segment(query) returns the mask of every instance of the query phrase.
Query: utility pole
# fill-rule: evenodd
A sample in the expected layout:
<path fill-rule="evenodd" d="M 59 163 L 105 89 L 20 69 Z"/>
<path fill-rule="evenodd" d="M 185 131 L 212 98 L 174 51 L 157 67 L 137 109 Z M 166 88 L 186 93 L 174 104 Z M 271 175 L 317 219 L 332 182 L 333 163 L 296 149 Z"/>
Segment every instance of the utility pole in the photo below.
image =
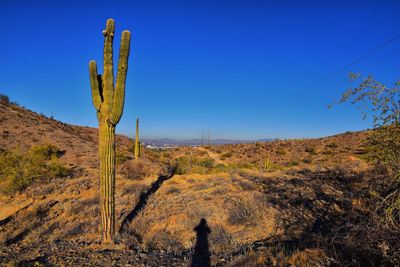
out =
<path fill-rule="evenodd" d="M 207 131 L 207 139 L 208 143 L 207 141 L 208 145 L 210 145 L 210 132 L 208 128 Z"/>
<path fill-rule="evenodd" d="M 203 147 L 204 144 L 204 131 L 202 128 L 201 137 L 201 143 Z"/>

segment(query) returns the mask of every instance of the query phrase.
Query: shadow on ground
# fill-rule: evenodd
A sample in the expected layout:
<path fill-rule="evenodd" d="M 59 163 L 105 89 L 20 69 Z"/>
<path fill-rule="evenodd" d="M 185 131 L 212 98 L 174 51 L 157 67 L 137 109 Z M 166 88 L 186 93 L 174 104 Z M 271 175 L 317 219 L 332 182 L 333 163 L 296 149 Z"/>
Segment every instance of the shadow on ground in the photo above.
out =
<path fill-rule="evenodd" d="M 159 190 L 162 184 L 167 180 L 171 179 L 173 176 L 176 170 L 172 170 L 170 174 L 168 175 L 159 176 L 157 180 L 151 185 L 150 189 L 145 192 L 141 194 L 138 202 L 134 208 L 129 213 L 125 218 L 122 223 L 119 231 L 120 233 L 121 234 L 128 230 L 130 224 L 135 218 L 138 214 L 146 205 L 151 195 L 152 195 Z"/>
<path fill-rule="evenodd" d="M 291 178 L 282 178 L 276 177 L 269 179 L 255 175 L 246 175 L 248 179 L 263 186 L 264 195 L 261 200 L 278 210 L 278 226 L 281 230 L 280 234 L 267 239 L 257 241 L 246 247 L 250 250 L 256 250 L 261 247 L 276 251 L 283 251 L 287 258 L 299 251 L 304 251 L 308 249 L 321 249 L 327 257 L 327 261 L 319 263 L 323 265 L 328 264 L 334 266 L 344 264 L 360 266 L 392 266 L 383 256 L 377 247 L 379 240 L 369 240 L 367 227 L 371 227 L 371 223 L 368 210 L 359 200 L 367 197 L 368 191 L 363 180 L 365 173 L 356 174 L 343 172 L 336 170 L 324 172 L 314 172 L 303 170 L 292 174 Z M 240 248 L 230 256 L 241 254 Z M 333 259 L 340 259 L 339 262 Z"/>
<path fill-rule="evenodd" d="M 207 224 L 206 219 L 202 218 L 200 222 L 194 229 L 196 233 L 196 244 L 194 249 L 194 253 L 192 257 L 191 267 L 209 267 L 211 266 L 210 257 L 210 253 L 208 240 L 208 236 L 211 232 L 211 231 Z"/>

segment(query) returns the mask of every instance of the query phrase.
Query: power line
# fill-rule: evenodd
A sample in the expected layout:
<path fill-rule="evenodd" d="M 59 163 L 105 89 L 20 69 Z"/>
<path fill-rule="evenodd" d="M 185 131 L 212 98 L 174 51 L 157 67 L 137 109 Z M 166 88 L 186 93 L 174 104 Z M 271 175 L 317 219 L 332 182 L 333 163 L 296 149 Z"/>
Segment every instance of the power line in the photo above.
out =
<path fill-rule="evenodd" d="M 370 30 L 382 23 L 387 21 L 391 16 L 386 16 L 386 18 L 385 19 L 376 21 L 356 34 L 348 41 L 342 45 L 330 52 L 335 54 L 342 49 L 350 45 L 353 41 L 358 39 L 358 35 L 359 36 L 366 33 L 372 31 Z M 263 99 L 262 98 L 259 102 L 252 106 L 252 108 L 247 110 L 247 112 L 242 114 L 241 118 L 244 117 L 244 118 L 250 114 L 252 110 L 254 110 L 258 108 L 262 103 Z M 302 77 L 313 69 L 313 66 L 312 66 L 305 71 L 298 77 Z M 400 9 L 400 7 L 398 7 L 392 10 L 394 11 L 390 13 L 392 14 L 396 14 Z M 228 126 L 230 124 L 236 123 L 237 119 L 233 119 L 228 122 Z M 292 86 L 293 86 L 297 83 L 300 78 L 298 78 L 293 81 Z M 277 89 L 276 91 L 269 95 L 269 98 L 277 93 Z M 223 133 L 222 134 L 226 133 L 226 130 L 219 132 L 219 134 Z M 240 120 L 243 121 L 243 119 Z"/>
<path fill-rule="evenodd" d="M 395 36 L 374 48 L 363 55 L 344 65 L 321 80 L 314 84 L 310 87 L 308 87 L 308 89 L 302 91 L 302 92 L 314 90 L 316 86 L 317 86 L 323 82 L 330 79 L 343 71 L 348 68 L 360 62 L 369 56 L 373 54 L 399 39 L 400 39 L 400 34 L 395 35 Z M 236 124 L 245 120 L 250 111 L 257 109 L 264 99 L 261 99 L 257 104 L 253 105 L 251 109 L 248 109 L 246 113 L 247 115 L 242 116 L 242 118 L 238 120 L 236 120 Z M 276 95 L 277 92 L 278 94 L 278 90 L 276 90 L 267 96 L 270 97 Z M 227 130 L 223 130 L 225 131 L 219 132 L 220 135 L 225 133 L 229 131 Z M 235 127 L 230 127 L 229 130 L 233 129 Z"/>
<path fill-rule="evenodd" d="M 340 68 L 336 71 L 332 73 L 318 83 L 313 86 L 314 87 L 320 83 L 326 80 L 330 79 L 341 72 L 350 67 L 358 63 L 367 57 L 373 54 L 383 48 L 399 39 L 400 39 L 400 34 L 399 34 L 394 37 L 380 45 L 370 51 L 358 58 Z"/>

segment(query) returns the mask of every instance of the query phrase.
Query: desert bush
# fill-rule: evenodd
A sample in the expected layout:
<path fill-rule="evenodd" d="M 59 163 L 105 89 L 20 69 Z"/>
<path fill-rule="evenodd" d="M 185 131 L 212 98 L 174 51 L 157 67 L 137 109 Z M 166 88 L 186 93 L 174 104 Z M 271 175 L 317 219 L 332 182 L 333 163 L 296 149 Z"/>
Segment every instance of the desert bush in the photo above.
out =
<path fill-rule="evenodd" d="M 337 148 L 337 144 L 334 142 L 330 143 L 325 146 L 331 149 L 333 149 Z"/>
<path fill-rule="evenodd" d="M 71 170 L 65 166 L 61 164 L 56 160 L 52 159 L 47 165 L 47 172 L 50 177 L 66 177 L 70 175 L 71 174 Z"/>
<path fill-rule="evenodd" d="M 280 147 L 276 150 L 276 154 L 282 156 L 287 154 L 287 153 L 284 147 Z"/>
<path fill-rule="evenodd" d="M 305 152 L 309 153 L 311 155 L 316 155 L 317 153 L 316 154 L 316 149 L 313 147 L 306 147 L 305 150 Z"/>
<path fill-rule="evenodd" d="M 178 194 L 182 191 L 180 189 L 174 186 L 172 188 L 171 186 L 168 190 L 167 188 L 167 194 Z"/>
<path fill-rule="evenodd" d="M 17 151 L 6 151 L 0 152 L 0 174 L 1 192 L 8 194 L 12 194 L 25 189 L 35 182 L 47 182 L 52 178 L 61 177 L 65 177 L 71 174 L 71 170 L 68 168 L 60 164 L 57 159 L 60 157 L 60 151 L 57 147 L 50 145 L 46 145 L 44 146 L 36 146 L 31 148 L 28 153 L 24 153 Z"/>
<path fill-rule="evenodd" d="M 183 247 L 182 243 L 170 233 L 164 230 L 157 230 L 152 236 L 146 243 L 146 244 L 149 249 L 162 249 L 167 251 L 168 252 L 175 252 L 180 251 L 184 248 Z"/>
<path fill-rule="evenodd" d="M 5 105 L 9 105 L 10 101 L 8 96 L 3 94 L 0 94 L 0 103 Z"/>
<path fill-rule="evenodd" d="M 225 165 L 221 164 L 218 165 L 218 168 L 216 168 L 215 161 L 214 159 L 208 157 L 204 157 L 198 158 L 191 156 L 180 156 L 176 161 L 176 174 L 184 174 L 195 173 L 202 174 L 216 172 L 225 171 Z"/>
<path fill-rule="evenodd" d="M 241 188 L 245 191 L 252 191 L 258 188 L 252 183 L 244 181 L 239 180 L 238 184 L 239 184 Z"/>
<path fill-rule="evenodd" d="M 249 203 L 240 201 L 237 201 L 229 211 L 228 216 L 228 223 L 232 225 L 242 225 L 247 224 L 247 223 L 252 221 L 255 215 L 255 210 L 253 206 Z"/>
<path fill-rule="evenodd" d="M 179 157 L 176 162 L 176 174 L 184 174 L 189 173 L 192 166 L 192 164 L 189 158 L 182 156 L 184 157 Z"/>
<path fill-rule="evenodd" d="M 123 168 L 122 174 L 123 173 L 125 178 L 127 179 L 136 180 L 141 180 L 143 179 L 151 173 L 148 170 L 141 161 L 137 161 L 133 160 L 132 161 L 126 162 Z"/>
<path fill-rule="evenodd" d="M 124 178 L 129 179 L 135 180 L 136 179 L 140 180 L 146 177 L 155 176 L 161 176 L 170 175 L 173 168 L 169 164 L 162 164 L 159 162 L 154 162 L 149 160 L 145 158 L 141 158 L 138 160 L 129 160 L 123 164 L 120 168 L 119 172 L 123 175 Z"/>
<path fill-rule="evenodd" d="M 217 224 L 211 227 L 210 242 L 212 244 L 213 250 L 217 252 L 221 252 L 226 250 L 230 248 L 233 242 L 233 238 L 232 237 L 225 229 L 222 225 Z"/>
<path fill-rule="evenodd" d="M 266 157 L 263 163 L 263 170 L 266 172 L 272 171 L 274 167 L 274 165 L 272 161 L 268 156 L 267 159 Z"/>
<path fill-rule="evenodd" d="M 216 164 L 213 170 L 214 172 L 218 173 L 223 172 L 227 172 L 229 169 L 227 165 L 219 163 L 220 164 Z"/>
<path fill-rule="evenodd" d="M 364 79 L 358 74 L 350 74 L 351 81 L 357 81 L 361 79 L 361 83 L 353 88 L 351 88 L 344 92 L 339 103 L 350 101 L 354 104 L 360 104 L 363 109 L 362 115 L 364 119 L 370 114 L 372 114 L 374 130 L 368 140 L 366 145 L 369 157 L 377 166 L 383 166 L 388 170 L 388 175 L 396 181 L 393 190 L 397 191 L 400 186 L 399 179 L 400 181 L 400 107 L 399 103 L 400 95 L 400 81 L 396 82 L 394 87 L 390 88 L 377 81 L 371 75 Z M 388 195 L 383 195 L 382 197 L 384 204 L 381 206 L 385 209 L 388 221 L 395 223 L 400 227 L 400 218 L 396 215 L 400 213 L 400 197 L 397 193 L 395 198 Z M 387 191 L 392 194 L 392 190 Z"/>
<path fill-rule="evenodd" d="M 248 251 L 250 252 L 247 252 L 243 255 L 241 255 L 234 257 L 232 261 L 227 264 L 228 267 L 240 267 L 244 266 L 249 267 L 273 266 L 278 266 L 272 263 L 267 265 L 265 257 L 261 254 L 259 254 L 253 251 Z M 281 265 L 284 266 L 286 265 Z"/>
<path fill-rule="evenodd" d="M 221 160 L 224 160 L 228 158 L 232 157 L 232 153 L 231 152 L 228 152 L 221 154 Z"/>
<path fill-rule="evenodd" d="M 129 156 L 128 156 L 124 153 L 117 151 L 116 156 L 116 163 L 119 164 L 123 164 L 127 161 L 129 160 Z"/>
<path fill-rule="evenodd" d="M 197 165 L 200 165 L 208 169 L 210 169 L 214 167 L 215 161 L 214 159 L 210 158 L 203 158 L 205 159 L 200 159 L 197 163 Z"/>
<path fill-rule="evenodd" d="M 324 151 L 323 149 L 322 154 L 327 155 L 334 155 L 334 151 L 331 149 L 327 149 L 325 150 Z"/>
<path fill-rule="evenodd" d="M 49 160 L 58 158 L 62 156 L 63 152 L 57 147 L 53 145 L 49 144 L 47 145 L 43 145 L 35 146 L 31 147 L 30 151 L 28 152 L 32 155 L 31 156 L 39 160 Z"/>

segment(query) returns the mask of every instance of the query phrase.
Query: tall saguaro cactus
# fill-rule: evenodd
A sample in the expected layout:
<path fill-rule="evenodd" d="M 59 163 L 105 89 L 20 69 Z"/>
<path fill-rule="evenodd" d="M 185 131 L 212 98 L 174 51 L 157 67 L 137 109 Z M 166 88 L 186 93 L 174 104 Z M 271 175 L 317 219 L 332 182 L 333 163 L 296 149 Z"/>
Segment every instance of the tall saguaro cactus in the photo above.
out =
<path fill-rule="evenodd" d="M 135 147 L 135 152 L 134 150 L 135 159 L 138 160 L 140 156 L 140 147 L 141 145 L 139 139 L 139 118 L 137 118 L 136 123 L 136 130 Z"/>
<path fill-rule="evenodd" d="M 89 62 L 89 70 L 93 104 L 97 112 L 97 116 L 99 124 L 99 147 L 100 169 L 100 191 L 102 228 L 103 240 L 106 242 L 113 242 L 115 234 L 115 198 L 114 194 L 115 190 L 115 128 L 119 121 L 123 112 L 125 93 L 125 85 L 128 66 L 128 60 L 130 48 L 130 32 L 125 30 L 122 34 L 116 82 L 114 86 L 113 58 L 114 19 L 108 19 L 105 30 L 102 31 L 105 38 L 104 45 L 104 71 L 103 75 L 98 75 L 96 62 L 93 60 Z"/>

